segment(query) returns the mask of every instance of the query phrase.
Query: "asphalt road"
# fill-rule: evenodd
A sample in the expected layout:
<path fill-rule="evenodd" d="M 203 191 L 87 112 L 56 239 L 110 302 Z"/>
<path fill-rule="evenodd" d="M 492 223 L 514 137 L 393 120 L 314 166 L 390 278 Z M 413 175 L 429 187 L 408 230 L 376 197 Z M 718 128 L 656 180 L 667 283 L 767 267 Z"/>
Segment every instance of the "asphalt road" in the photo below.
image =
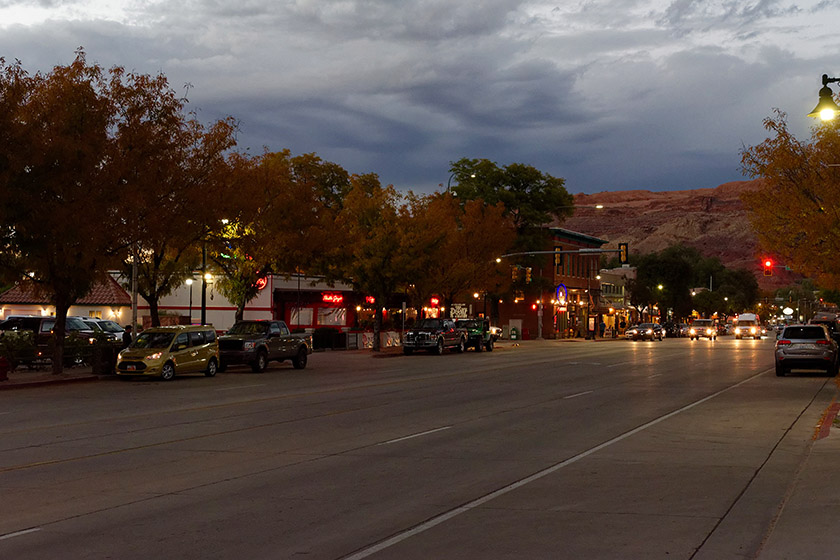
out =
<path fill-rule="evenodd" d="M 482 353 L 400 356 L 378 360 L 358 351 L 313 354 L 305 371 L 274 363 L 263 375 L 234 367 L 214 378 L 186 377 L 169 382 L 111 380 L 0 393 L 0 558 L 31 559 L 265 558 L 351 559 L 694 558 L 750 558 L 760 555 L 823 410 L 837 392 L 833 379 L 814 372 L 777 378 L 772 370 L 772 340 L 755 341 L 724 338 L 715 341 L 679 339 L 656 342 L 533 341 Z"/>

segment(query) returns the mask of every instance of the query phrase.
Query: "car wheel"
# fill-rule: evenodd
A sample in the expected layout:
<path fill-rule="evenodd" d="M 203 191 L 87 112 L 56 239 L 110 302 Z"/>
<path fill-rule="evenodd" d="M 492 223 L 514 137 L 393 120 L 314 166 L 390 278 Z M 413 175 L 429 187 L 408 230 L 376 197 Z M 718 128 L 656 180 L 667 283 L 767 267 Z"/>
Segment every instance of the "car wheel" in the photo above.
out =
<path fill-rule="evenodd" d="M 460 338 L 458 345 L 456 347 L 456 352 L 461 353 L 465 352 L 466 348 L 466 342 L 464 338 Z"/>
<path fill-rule="evenodd" d="M 216 360 L 213 358 L 211 358 L 205 371 L 205 376 L 209 377 L 213 377 L 216 375 L 218 366 Z"/>
<path fill-rule="evenodd" d="M 267 364 L 267 356 L 264 350 L 259 350 L 256 359 L 251 365 L 252 371 L 256 373 L 261 373 L 265 371 Z"/>
<path fill-rule="evenodd" d="M 779 376 L 784 376 L 786 372 L 784 367 L 783 367 L 781 363 L 777 362 L 776 361 L 775 367 L 776 375 Z"/>
<path fill-rule="evenodd" d="M 173 379 L 175 375 L 175 370 L 174 366 L 171 362 L 167 362 L 163 367 L 161 371 L 161 377 L 164 381 L 168 381 Z"/>
<path fill-rule="evenodd" d="M 307 366 L 308 354 L 306 348 L 301 347 L 296 356 L 292 360 L 293 367 L 296 369 L 303 369 Z"/>
<path fill-rule="evenodd" d="M 412 355 L 413 353 L 413 349 L 411 348 L 405 348 L 404 346 L 403 351 L 404 355 Z"/>
<path fill-rule="evenodd" d="M 492 352 L 494 349 L 494 341 L 492 338 L 487 342 L 486 347 L 486 348 L 488 352 Z"/>
<path fill-rule="evenodd" d="M 444 343 L 442 338 L 439 338 L 435 347 L 433 351 L 436 355 L 442 355 L 444 352 Z"/>

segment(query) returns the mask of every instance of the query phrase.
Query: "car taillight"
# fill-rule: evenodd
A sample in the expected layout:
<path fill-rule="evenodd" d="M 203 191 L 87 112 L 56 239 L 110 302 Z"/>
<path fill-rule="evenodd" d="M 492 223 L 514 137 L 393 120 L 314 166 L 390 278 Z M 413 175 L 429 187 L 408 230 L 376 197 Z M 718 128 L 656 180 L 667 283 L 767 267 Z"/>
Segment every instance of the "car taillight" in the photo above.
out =
<path fill-rule="evenodd" d="M 816 344 L 821 345 L 827 345 L 830 343 L 826 340 L 818 340 L 817 339 Z"/>
<path fill-rule="evenodd" d="M 777 345 L 790 345 L 791 343 L 791 341 L 790 340 L 786 340 L 782 339 L 777 341 Z"/>

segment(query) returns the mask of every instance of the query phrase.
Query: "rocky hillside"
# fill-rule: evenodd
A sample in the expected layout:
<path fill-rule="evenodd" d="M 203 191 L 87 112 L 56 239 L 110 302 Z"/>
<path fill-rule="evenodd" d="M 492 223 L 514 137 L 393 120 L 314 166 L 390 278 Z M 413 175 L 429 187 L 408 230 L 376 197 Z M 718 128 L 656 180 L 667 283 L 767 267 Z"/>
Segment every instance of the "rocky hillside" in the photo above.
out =
<path fill-rule="evenodd" d="M 704 256 L 716 256 L 728 267 L 754 271 L 762 288 L 771 289 L 791 283 L 795 279 L 789 274 L 777 270 L 772 277 L 764 277 L 759 263 L 762 254 L 740 198 L 741 192 L 759 187 L 759 181 L 738 181 L 721 185 L 716 188 L 683 191 L 655 192 L 641 190 L 605 192 L 590 195 L 580 194 L 575 196 L 576 211 L 574 216 L 564 221 L 561 227 L 610 241 L 604 248 L 616 249 L 619 242 L 628 242 L 631 254 L 654 252 L 679 243 L 697 248 Z M 600 204 L 604 209 L 590 208 Z"/>

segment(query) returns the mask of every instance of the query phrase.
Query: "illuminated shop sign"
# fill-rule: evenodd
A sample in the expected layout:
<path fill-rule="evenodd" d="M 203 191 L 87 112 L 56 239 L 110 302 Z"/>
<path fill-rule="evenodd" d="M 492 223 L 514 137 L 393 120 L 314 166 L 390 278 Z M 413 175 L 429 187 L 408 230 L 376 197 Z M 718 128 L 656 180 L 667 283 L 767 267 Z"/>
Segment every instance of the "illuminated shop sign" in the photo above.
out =
<path fill-rule="evenodd" d="M 438 297 L 434 296 L 435 297 L 431 297 L 430 302 L 431 306 L 435 307 L 439 305 L 440 301 Z"/>
<path fill-rule="evenodd" d="M 267 278 L 265 277 L 261 277 L 263 278 L 258 278 L 256 282 L 255 281 L 255 286 L 258 290 L 262 290 L 263 289 L 267 286 Z"/>
<path fill-rule="evenodd" d="M 375 297 L 371 296 L 366 296 L 365 298 L 365 302 L 368 304 L 373 304 L 376 302 Z"/>
<path fill-rule="evenodd" d="M 322 302 L 329 303 L 338 304 L 342 303 L 344 298 L 342 294 L 332 293 L 323 293 L 322 296 Z"/>

